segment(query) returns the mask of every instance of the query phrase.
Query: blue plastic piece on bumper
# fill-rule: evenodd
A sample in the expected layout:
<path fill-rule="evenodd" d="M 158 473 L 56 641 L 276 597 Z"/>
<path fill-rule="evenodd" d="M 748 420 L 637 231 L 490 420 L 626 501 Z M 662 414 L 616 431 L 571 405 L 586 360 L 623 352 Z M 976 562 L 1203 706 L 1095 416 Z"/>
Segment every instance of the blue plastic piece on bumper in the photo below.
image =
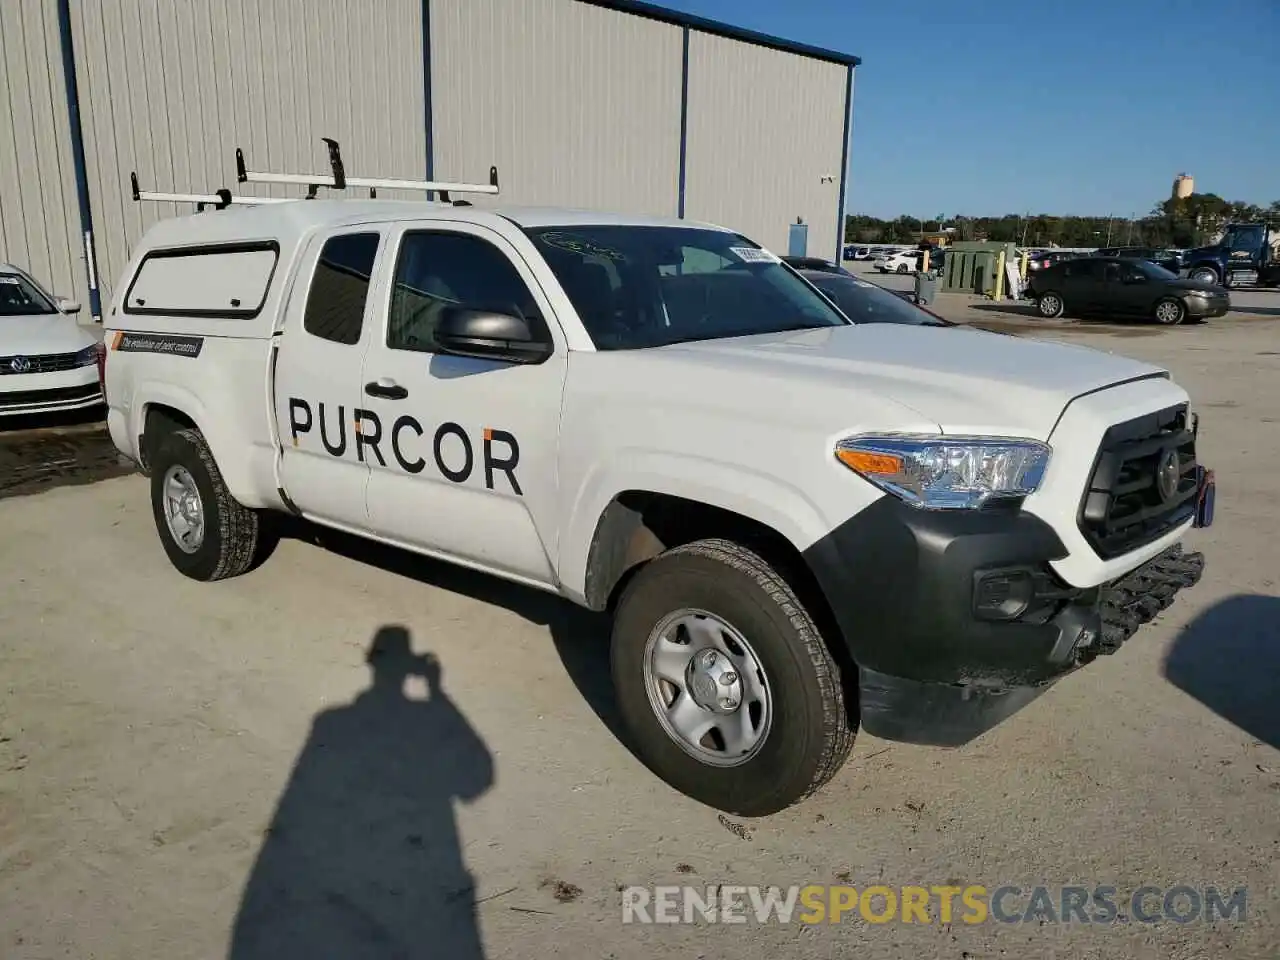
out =
<path fill-rule="evenodd" d="M 1196 508 L 1194 526 L 1198 528 L 1208 527 L 1213 524 L 1216 500 L 1216 483 L 1213 471 L 1199 466 L 1199 491 Z"/>

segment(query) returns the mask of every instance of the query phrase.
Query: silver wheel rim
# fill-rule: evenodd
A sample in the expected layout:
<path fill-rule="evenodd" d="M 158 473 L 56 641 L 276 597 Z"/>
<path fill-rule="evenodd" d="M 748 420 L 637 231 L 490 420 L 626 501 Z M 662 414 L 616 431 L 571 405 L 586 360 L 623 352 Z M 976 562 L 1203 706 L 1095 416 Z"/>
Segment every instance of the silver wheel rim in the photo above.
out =
<path fill-rule="evenodd" d="M 760 660 L 741 632 L 717 616 L 701 610 L 681 609 L 663 618 L 649 635 L 643 661 L 644 681 L 650 704 L 662 728 L 685 752 L 707 765 L 730 768 L 747 762 L 762 748 L 772 724 L 771 691 Z"/>
<path fill-rule="evenodd" d="M 1156 313 L 1158 320 L 1163 323 L 1171 324 L 1177 321 L 1180 317 L 1181 309 L 1177 304 L 1170 302 L 1163 302 L 1157 306 Z"/>
<path fill-rule="evenodd" d="M 1203 270 L 1194 272 L 1191 279 L 1201 282 L 1213 284 L 1217 284 L 1217 276 L 1214 272 L 1206 270 Z"/>
<path fill-rule="evenodd" d="M 194 478 L 186 468 L 180 465 L 174 465 L 167 470 L 163 482 L 163 506 L 167 527 L 174 542 L 184 553 L 193 554 L 202 546 L 205 529 L 202 500 Z"/>
<path fill-rule="evenodd" d="M 1040 312 L 1047 316 L 1052 316 L 1058 313 L 1061 306 L 1061 302 L 1057 296 L 1050 294 L 1041 298 L 1040 303 Z"/>

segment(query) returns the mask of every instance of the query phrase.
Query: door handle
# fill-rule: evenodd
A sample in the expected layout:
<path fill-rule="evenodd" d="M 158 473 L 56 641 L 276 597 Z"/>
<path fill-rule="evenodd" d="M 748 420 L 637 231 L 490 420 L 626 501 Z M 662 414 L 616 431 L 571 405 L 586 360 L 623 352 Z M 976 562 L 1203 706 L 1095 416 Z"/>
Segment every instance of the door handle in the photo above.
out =
<path fill-rule="evenodd" d="M 364 388 L 367 395 L 379 398 L 393 400 L 402 400 L 407 398 L 408 392 L 406 388 L 397 384 L 392 380 L 384 378 L 367 383 Z"/>

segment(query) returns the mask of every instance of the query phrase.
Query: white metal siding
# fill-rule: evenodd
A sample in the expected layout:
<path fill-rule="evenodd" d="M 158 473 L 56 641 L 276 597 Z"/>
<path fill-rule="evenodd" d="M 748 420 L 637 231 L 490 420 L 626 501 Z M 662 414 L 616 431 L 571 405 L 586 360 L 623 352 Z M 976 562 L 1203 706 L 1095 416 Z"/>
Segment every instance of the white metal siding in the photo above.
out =
<path fill-rule="evenodd" d="M 552 205 L 674 217 L 678 203 L 682 30 L 675 26 L 567 0 L 430 0 L 435 177 L 444 180 L 475 180 L 496 164 L 502 183 L 501 203 Z"/>
<path fill-rule="evenodd" d="M 0 0 L 0 262 L 11 262 L 27 270 L 56 295 L 79 299 L 88 309 L 66 97 L 55 3 L 44 0 Z"/>
<path fill-rule="evenodd" d="M 686 216 L 735 229 L 780 254 L 787 252 L 789 226 L 801 217 L 808 226 L 808 254 L 829 257 L 835 253 L 848 67 L 693 30 L 690 40 L 686 188 Z"/>
<path fill-rule="evenodd" d="M 191 204 L 134 203 L 129 192 L 129 173 L 137 170 L 143 190 L 208 193 L 223 186 L 245 195 L 302 196 L 306 188 L 235 183 L 234 149 L 242 146 L 250 170 L 328 173 L 324 136 L 340 140 L 348 174 L 422 179 L 426 169 L 421 0 L 222 0 L 218 2 L 157 0 L 72 0 L 72 18 L 87 167 L 104 303 L 126 262 L 130 247 L 154 220 L 192 212 Z"/>

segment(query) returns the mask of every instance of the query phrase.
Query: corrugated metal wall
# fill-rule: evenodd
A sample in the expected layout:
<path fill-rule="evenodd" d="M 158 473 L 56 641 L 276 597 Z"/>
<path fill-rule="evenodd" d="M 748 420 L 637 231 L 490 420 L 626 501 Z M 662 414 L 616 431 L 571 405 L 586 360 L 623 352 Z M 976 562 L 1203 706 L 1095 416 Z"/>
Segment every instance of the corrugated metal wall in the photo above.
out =
<path fill-rule="evenodd" d="M 848 67 L 695 31 L 691 36 L 689 65 L 686 216 L 731 227 L 781 254 L 787 253 L 788 227 L 800 216 L 809 226 L 809 254 L 830 257 L 836 241 Z"/>
<path fill-rule="evenodd" d="M 501 202 L 610 209 L 630 213 L 675 216 L 678 204 L 682 36 L 680 27 L 565 0 L 430 0 L 435 177 L 444 180 L 483 180 L 491 164 L 498 166 L 502 183 Z"/>
<path fill-rule="evenodd" d="M 303 188 L 235 184 L 234 148 L 243 146 L 251 170 L 327 173 L 322 135 L 341 140 L 349 175 L 427 177 L 429 134 L 435 179 L 481 181 L 498 165 L 504 203 L 572 206 L 671 216 L 678 210 L 684 27 L 569 0 L 217 0 L 69 0 L 89 194 L 104 303 L 144 227 L 158 219 L 192 211 L 190 204 L 136 204 L 129 195 L 128 174 L 136 169 L 144 190 L 208 193 L 225 186 L 242 193 L 301 195 Z M 685 214 L 741 230 L 778 251 L 786 251 L 788 225 L 801 216 L 810 226 L 810 253 L 830 256 L 836 231 L 847 67 L 694 30 L 689 31 Z M 87 300 L 56 0 L 0 0 L 0 256 L 20 262 L 59 293 Z M 430 28 L 431 104 L 425 102 L 423 27 Z"/>
<path fill-rule="evenodd" d="M 62 67 L 56 6 L 48 0 L 0 0 L 0 262 L 12 262 L 28 271 L 55 294 L 76 299 L 87 305 L 83 249 L 76 196 L 66 95 Z"/>
<path fill-rule="evenodd" d="M 421 0 L 217 0 L 72 0 L 72 21 L 87 167 L 104 303 L 108 300 L 133 244 L 150 222 L 194 210 L 190 204 L 133 203 L 128 184 L 129 171 L 137 170 L 143 190 L 208 193 L 224 185 L 241 194 L 303 195 L 304 188 L 235 184 L 234 148 L 243 147 L 250 170 L 327 173 L 327 158 L 321 136 L 340 140 L 348 174 L 423 179 L 426 166 Z"/>

